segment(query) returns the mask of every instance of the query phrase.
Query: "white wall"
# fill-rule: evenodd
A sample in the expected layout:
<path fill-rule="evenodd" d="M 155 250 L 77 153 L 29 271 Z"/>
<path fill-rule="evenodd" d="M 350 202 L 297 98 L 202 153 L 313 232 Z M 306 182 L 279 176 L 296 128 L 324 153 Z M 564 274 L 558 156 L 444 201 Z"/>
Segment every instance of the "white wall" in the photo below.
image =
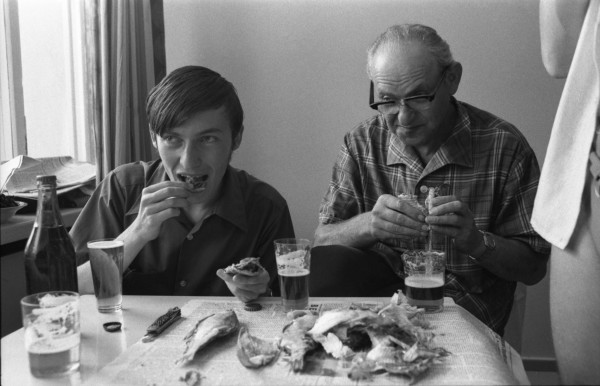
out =
<path fill-rule="evenodd" d="M 243 144 L 234 156 L 233 164 L 246 170 L 276 187 L 288 201 L 298 236 L 313 238 L 319 204 L 329 182 L 332 166 L 344 134 L 360 121 L 373 114 L 368 105 L 368 80 L 365 73 L 366 49 L 376 36 L 392 24 L 415 22 L 432 26 L 449 42 L 456 60 L 462 62 L 464 73 L 457 97 L 506 119 L 519 127 L 530 142 L 542 164 L 563 82 L 554 80 L 545 74 L 539 50 L 538 1 L 534 0 L 492 1 L 476 0 L 315 0 L 293 1 L 271 0 L 169 0 L 164 2 L 167 70 L 190 64 L 207 66 L 219 72 L 237 86 L 246 114 Z M 523 357 L 554 358 L 550 335 L 548 307 L 548 286 L 546 278 L 542 283 L 529 288 L 523 348 Z"/>

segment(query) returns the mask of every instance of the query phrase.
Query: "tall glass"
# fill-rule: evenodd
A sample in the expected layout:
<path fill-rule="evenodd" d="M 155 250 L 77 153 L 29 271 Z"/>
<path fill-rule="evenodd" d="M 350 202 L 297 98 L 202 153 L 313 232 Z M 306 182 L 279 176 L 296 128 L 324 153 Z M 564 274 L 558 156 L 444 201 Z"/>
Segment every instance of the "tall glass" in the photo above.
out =
<path fill-rule="evenodd" d="M 311 246 L 310 240 L 288 238 L 289 239 L 279 239 L 274 241 L 276 260 L 281 292 L 282 301 L 285 311 L 304 309 L 308 307 L 309 299 L 310 250 Z"/>
<path fill-rule="evenodd" d="M 80 365 L 80 327 L 79 294 L 71 291 L 50 291 L 26 296 L 21 301 L 22 317 L 23 321 L 25 346 L 29 359 L 30 370 L 33 376 L 41 378 L 66 375 L 77 370 Z"/>
<path fill-rule="evenodd" d="M 409 304 L 420 308 L 424 308 L 426 312 L 439 312 L 443 310 L 443 297 L 445 277 L 446 253 L 442 251 L 430 250 L 412 250 L 403 253 L 402 258 L 404 266 L 405 280 L 405 288 L 407 300 Z"/>
<path fill-rule="evenodd" d="M 97 300 L 98 312 L 105 313 L 115 312 L 121 310 L 122 302 L 122 281 L 124 250 L 124 245 L 123 241 L 110 239 L 91 241 L 87 243 L 92 274 L 95 295 Z"/>

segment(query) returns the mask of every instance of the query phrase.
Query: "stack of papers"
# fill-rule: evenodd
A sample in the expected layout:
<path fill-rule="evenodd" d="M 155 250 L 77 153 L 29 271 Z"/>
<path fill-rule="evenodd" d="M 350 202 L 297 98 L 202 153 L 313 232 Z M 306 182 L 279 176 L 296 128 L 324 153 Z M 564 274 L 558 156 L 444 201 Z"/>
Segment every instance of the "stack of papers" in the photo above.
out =
<path fill-rule="evenodd" d="M 36 177 L 39 175 L 56 175 L 57 179 L 57 194 L 65 193 L 80 188 L 87 190 L 93 190 L 93 183 L 96 178 L 96 166 L 90 163 L 75 161 L 69 156 L 41 158 L 37 159 L 25 156 L 18 156 L 1 165 L 0 181 L 2 188 L 2 192 L 9 195 L 34 199 L 38 198 Z"/>

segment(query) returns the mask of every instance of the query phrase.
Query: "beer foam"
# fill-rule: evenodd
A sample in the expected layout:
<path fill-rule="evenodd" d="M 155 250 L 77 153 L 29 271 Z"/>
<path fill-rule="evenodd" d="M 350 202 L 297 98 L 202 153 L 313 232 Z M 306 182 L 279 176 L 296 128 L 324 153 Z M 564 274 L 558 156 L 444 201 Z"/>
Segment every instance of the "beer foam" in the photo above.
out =
<path fill-rule="evenodd" d="M 99 249 L 111 248 L 115 248 L 120 247 L 124 245 L 123 241 L 119 240 L 101 240 L 99 241 L 91 242 L 88 244 L 88 248 Z"/>
<path fill-rule="evenodd" d="M 285 268 L 287 269 L 279 270 L 278 274 L 281 276 L 292 277 L 300 277 L 304 276 L 309 275 L 310 271 L 306 269 L 302 268 Z"/>
<path fill-rule="evenodd" d="M 441 276 L 409 276 L 405 278 L 405 285 L 417 288 L 434 288 L 444 286 L 444 278 Z"/>
<path fill-rule="evenodd" d="M 303 250 L 299 250 L 295 251 L 282 255 L 276 256 L 277 264 L 280 265 L 286 265 L 301 268 L 304 266 L 304 259 L 308 251 Z"/>

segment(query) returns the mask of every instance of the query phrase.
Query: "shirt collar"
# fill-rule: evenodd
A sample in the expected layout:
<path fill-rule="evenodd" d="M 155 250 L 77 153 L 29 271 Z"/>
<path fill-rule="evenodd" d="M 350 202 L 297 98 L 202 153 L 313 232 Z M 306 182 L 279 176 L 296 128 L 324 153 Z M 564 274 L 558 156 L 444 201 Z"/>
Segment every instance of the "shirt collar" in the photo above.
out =
<path fill-rule="evenodd" d="M 246 209 L 245 209 L 243 193 L 235 172 L 235 169 L 229 165 L 223 177 L 221 189 L 222 194 L 217 201 L 215 205 L 215 209 L 213 213 L 226 220 L 242 230 L 247 231 Z M 165 181 L 170 181 L 162 163 L 156 169 L 154 173 L 148 178 L 145 186 L 150 186 Z M 141 194 L 136 200 L 134 204 L 125 215 L 138 215 L 141 201 Z"/>
<path fill-rule="evenodd" d="M 471 123 L 467 112 L 459 101 L 453 98 L 453 103 L 457 107 L 458 115 L 456 123 L 451 134 L 448 138 L 440 147 L 426 168 L 427 170 L 431 171 L 447 164 L 456 164 L 469 167 L 473 165 L 472 157 L 471 132 Z M 405 144 L 399 137 L 390 132 L 387 159 L 387 165 L 404 164 L 412 168 L 419 168 L 421 164 L 419 158 L 413 149 Z"/>

